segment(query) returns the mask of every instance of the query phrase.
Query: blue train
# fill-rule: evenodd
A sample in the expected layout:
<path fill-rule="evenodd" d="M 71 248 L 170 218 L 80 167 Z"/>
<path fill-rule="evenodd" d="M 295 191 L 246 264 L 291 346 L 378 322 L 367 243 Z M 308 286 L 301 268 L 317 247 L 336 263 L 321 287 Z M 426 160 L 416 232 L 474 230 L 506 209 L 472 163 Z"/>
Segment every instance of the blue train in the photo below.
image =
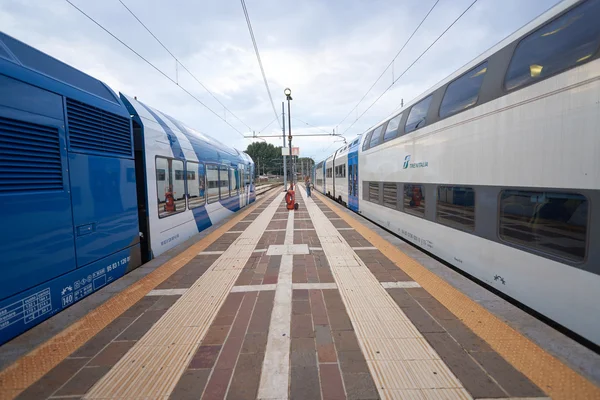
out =
<path fill-rule="evenodd" d="M 7 35 L 0 32 L 0 255 L 0 345 L 16 336 L 254 201 L 255 197 L 253 182 L 254 164 L 247 154 L 225 145 L 132 97 L 115 93 L 105 84 Z"/>

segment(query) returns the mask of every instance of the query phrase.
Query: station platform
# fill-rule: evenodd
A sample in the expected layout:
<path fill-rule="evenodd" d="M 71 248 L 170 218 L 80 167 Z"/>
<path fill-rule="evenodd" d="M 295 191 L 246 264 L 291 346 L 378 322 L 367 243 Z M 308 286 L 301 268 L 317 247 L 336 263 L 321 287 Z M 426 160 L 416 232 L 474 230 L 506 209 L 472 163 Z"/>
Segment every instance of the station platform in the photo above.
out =
<path fill-rule="evenodd" d="M 287 211 L 281 187 L 271 190 L 251 206 L 185 244 L 143 266 L 0 348 L 0 399 L 359 399 L 600 399 L 600 357 L 393 236 L 317 193 L 308 198 L 302 187 L 296 190 L 297 211 Z"/>

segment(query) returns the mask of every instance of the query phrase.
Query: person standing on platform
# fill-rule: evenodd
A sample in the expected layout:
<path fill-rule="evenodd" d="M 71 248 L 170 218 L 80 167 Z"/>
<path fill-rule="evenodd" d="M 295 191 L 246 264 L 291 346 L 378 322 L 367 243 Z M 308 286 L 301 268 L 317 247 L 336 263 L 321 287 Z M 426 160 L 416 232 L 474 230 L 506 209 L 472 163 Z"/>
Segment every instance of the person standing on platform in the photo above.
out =
<path fill-rule="evenodd" d="M 306 176 L 305 179 L 305 185 L 307 193 L 307 197 L 311 197 L 311 181 L 309 176 Z"/>

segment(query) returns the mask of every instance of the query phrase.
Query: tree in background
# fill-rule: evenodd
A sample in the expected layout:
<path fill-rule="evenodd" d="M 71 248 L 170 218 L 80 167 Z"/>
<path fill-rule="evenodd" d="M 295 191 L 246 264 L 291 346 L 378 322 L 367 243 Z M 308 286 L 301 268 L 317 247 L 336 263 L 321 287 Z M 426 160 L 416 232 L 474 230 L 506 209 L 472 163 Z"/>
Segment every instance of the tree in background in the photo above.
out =
<path fill-rule="evenodd" d="M 266 142 L 254 142 L 249 145 L 245 152 L 254 160 L 256 176 L 260 175 L 271 174 L 281 175 L 283 171 L 283 158 L 281 154 L 281 148 Z M 301 157 L 296 159 L 297 172 L 300 174 L 310 174 L 314 161 L 308 157 Z M 289 157 L 287 160 L 289 169 Z"/>

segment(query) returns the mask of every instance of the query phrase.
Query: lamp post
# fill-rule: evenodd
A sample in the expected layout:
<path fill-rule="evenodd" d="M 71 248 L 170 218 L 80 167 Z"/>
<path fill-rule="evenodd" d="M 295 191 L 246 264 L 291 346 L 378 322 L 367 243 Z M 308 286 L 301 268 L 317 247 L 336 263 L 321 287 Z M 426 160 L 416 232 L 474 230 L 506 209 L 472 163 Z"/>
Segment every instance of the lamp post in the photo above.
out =
<path fill-rule="evenodd" d="M 290 101 L 293 100 L 291 96 L 291 89 L 287 88 L 284 91 L 288 104 L 288 138 L 290 158 L 291 170 L 292 172 L 290 177 L 290 181 L 293 186 L 295 179 L 292 151 L 292 142 L 291 119 L 291 110 Z"/>

